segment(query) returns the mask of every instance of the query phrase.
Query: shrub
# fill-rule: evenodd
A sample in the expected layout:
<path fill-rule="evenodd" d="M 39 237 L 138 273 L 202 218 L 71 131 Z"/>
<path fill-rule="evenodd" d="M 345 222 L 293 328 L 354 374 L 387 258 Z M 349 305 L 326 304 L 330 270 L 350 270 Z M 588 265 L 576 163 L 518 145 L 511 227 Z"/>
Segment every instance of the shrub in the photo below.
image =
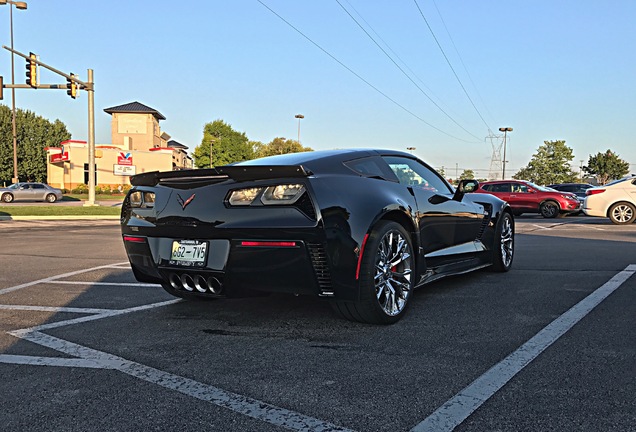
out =
<path fill-rule="evenodd" d="M 74 188 L 72 189 L 72 193 L 77 194 L 83 194 L 88 193 L 88 186 L 84 184 L 79 184 Z"/>

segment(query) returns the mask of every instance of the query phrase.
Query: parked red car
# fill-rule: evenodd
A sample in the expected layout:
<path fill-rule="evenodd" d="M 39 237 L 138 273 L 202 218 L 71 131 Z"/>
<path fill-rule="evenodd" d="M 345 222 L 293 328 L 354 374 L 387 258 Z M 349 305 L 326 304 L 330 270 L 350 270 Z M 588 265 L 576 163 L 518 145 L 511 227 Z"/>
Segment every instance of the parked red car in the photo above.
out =
<path fill-rule="evenodd" d="M 574 193 L 563 192 L 552 190 L 539 186 L 527 181 L 515 180 L 504 180 L 502 181 L 491 181 L 480 183 L 479 188 L 474 192 L 492 194 L 505 201 L 508 202 L 516 216 L 526 213 L 538 213 L 547 218 L 553 218 L 559 216 L 564 216 L 568 214 L 577 213 L 581 210 L 581 204 Z"/>

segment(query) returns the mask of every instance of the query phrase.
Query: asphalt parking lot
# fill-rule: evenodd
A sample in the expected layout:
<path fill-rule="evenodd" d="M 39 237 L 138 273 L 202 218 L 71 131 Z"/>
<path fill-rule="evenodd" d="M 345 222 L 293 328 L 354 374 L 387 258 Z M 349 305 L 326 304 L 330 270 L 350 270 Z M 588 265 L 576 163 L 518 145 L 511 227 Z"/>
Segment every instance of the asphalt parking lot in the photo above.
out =
<path fill-rule="evenodd" d="M 356 324 L 336 318 L 327 304 L 312 298 L 276 295 L 266 297 L 190 303 L 174 299 L 157 286 L 135 282 L 127 262 L 116 221 L 0 221 L 1 254 L 0 297 L 0 386 L 3 396 L 0 423 L 6 431 L 164 430 L 273 431 L 291 430 L 354 431 L 633 431 L 636 423 L 636 334 L 636 225 L 615 226 L 605 220 L 580 217 L 550 220 L 523 216 L 517 219 L 516 257 L 511 272 L 504 274 L 481 271 L 433 283 L 415 293 L 408 315 L 396 325 L 385 327 Z"/>

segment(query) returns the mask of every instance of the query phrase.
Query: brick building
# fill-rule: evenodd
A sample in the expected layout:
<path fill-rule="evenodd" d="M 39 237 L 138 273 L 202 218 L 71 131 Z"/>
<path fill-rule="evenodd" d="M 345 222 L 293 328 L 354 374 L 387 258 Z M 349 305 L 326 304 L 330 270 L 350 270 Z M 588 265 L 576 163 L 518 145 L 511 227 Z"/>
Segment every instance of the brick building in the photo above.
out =
<path fill-rule="evenodd" d="M 105 112 L 112 115 L 111 126 L 111 144 L 95 144 L 96 186 L 109 186 L 113 188 L 130 184 L 129 177 L 135 174 L 157 170 L 162 171 L 193 168 L 193 161 L 187 152 L 188 147 L 171 139 L 170 135 L 161 130 L 159 122 L 166 118 L 158 111 L 136 101 L 126 104 L 105 109 Z M 88 182 L 88 147 L 85 141 L 70 140 L 61 143 L 61 147 L 47 147 L 47 180 L 50 185 L 64 189 L 72 189 Z"/>

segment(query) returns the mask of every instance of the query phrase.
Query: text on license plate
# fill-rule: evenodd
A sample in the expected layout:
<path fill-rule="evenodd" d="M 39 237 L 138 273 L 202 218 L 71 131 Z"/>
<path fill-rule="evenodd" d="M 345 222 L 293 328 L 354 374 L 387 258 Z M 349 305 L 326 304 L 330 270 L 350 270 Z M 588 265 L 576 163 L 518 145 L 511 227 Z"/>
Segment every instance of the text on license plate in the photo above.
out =
<path fill-rule="evenodd" d="M 170 260 L 170 264 L 188 266 L 204 266 L 205 264 L 207 249 L 207 242 L 196 240 L 182 240 L 178 241 L 173 241 Z"/>

